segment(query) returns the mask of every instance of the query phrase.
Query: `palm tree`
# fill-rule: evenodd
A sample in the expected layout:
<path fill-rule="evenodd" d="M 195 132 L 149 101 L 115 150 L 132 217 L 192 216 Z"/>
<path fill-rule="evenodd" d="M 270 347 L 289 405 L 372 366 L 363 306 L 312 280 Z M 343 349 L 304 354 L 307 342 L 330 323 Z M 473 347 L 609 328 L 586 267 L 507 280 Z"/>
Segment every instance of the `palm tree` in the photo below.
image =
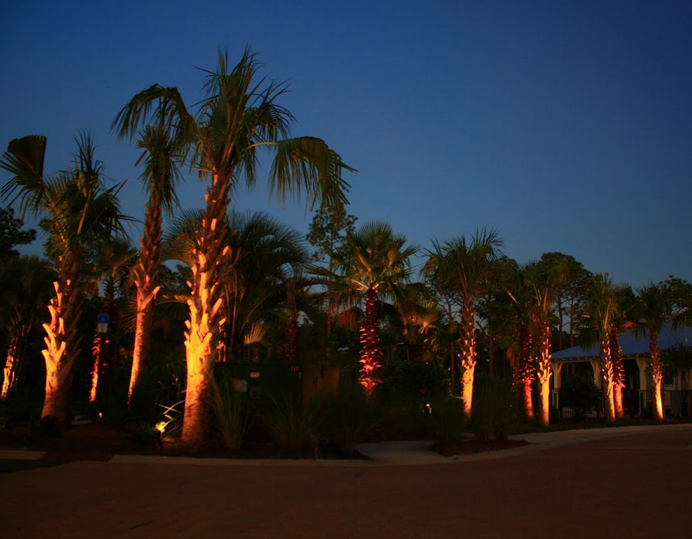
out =
<path fill-rule="evenodd" d="M 659 344 L 659 335 L 664 323 L 672 323 L 674 327 L 679 323 L 687 321 L 692 306 L 688 304 L 692 287 L 685 281 L 671 277 L 657 284 L 651 283 L 641 288 L 637 289 L 635 301 L 632 311 L 632 320 L 636 334 L 649 335 L 649 348 L 648 367 L 652 377 L 653 409 L 655 419 L 660 420 L 664 419 L 663 400 L 663 364 Z"/>
<path fill-rule="evenodd" d="M 118 186 L 110 189 L 104 189 L 101 163 L 94 159 L 94 147 L 90 136 L 81 136 L 78 141 L 78 151 L 73 169 L 44 177 L 43 167 L 46 144 L 46 137 L 33 135 L 11 141 L 0 162 L 0 166 L 13 174 L 0 193 L 6 199 L 19 200 L 21 216 L 27 210 L 42 218 L 49 235 L 47 251 L 56 263 L 56 277 L 53 284 L 55 293 L 49 304 L 50 321 L 44 325 L 46 333 L 43 355 L 46 363 L 46 386 L 42 417 L 55 416 L 62 425 L 70 425 L 69 400 L 73 366 L 79 352 L 79 337 L 77 327 L 82 309 L 80 296 L 84 288 L 83 256 L 89 243 L 117 228 L 120 215 L 116 200 Z"/>
<path fill-rule="evenodd" d="M 535 300 L 534 291 L 529 281 L 527 272 L 515 267 L 514 278 L 506 290 L 511 304 L 511 315 L 514 339 L 507 351 L 507 357 L 512 367 L 514 384 L 519 394 L 520 403 L 527 421 L 535 421 L 535 414 L 533 404 L 533 385 L 536 371 L 532 355 L 533 341 L 532 331 L 535 308 Z"/>
<path fill-rule="evenodd" d="M 95 267 L 98 273 L 96 284 L 97 291 L 99 281 L 104 283 L 104 292 L 100 308 L 100 313 L 108 316 L 109 322 L 105 332 L 97 328 L 94 337 L 93 353 L 94 361 L 92 372 L 92 381 L 89 399 L 91 403 L 96 402 L 104 388 L 108 386 L 108 378 L 113 370 L 116 353 L 113 336 L 119 322 L 119 311 L 116 306 L 116 287 L 118 283 L 122 284 L 129 272 L 131 264 L 135 257 L 135 252 L 129 239 L 125 237 L 108 237 L 99 242 L 96 248 L 95 259 Z"/>
<path fill-rule="evenodd" d="M 35 256 L 18 256 L 9 258 L 0 265 L 0 301 L 2 305 L 0 312 L 0 323 L 7 332 L 9 339 L 0 399 L 4 400 L 14 388 L 32 336 L 41 326 L 44 321 L 43 314 L 52 289 L 53 273 L 46 263 Z"/>
<path fill-rule="evenodd" d="M 592 328 L 600 344 L 599 364 L 605 399 L 605 413 L 607 422 L 615 421 L 617 414 L 617 410 L 615 394 L 615 386 L 620 384 L 621 372 L 621 359 L 619 355 L 619 347 L 617 343 L 617 330 L 615 334 L 613 343 L 613 329 L 616 328 L 617 320 L 621 317 L 619 296 L 623 293 L 621 287 L 617 287 L 607 273 L 594 275 L 587 301 L 586 310 Z M 621 390 L 619 403 L 621 409 Z"/>
<path fill-rule="evenodd" d="M 462 397 L 465 414 L 470 417 L 472 405 L 474 376 L 476 363 L 476 338 L 475 317 L 476 303 L 488 285 L 503 243 L 496 231 L 481 229 L 469 238 L 462 236 L 441 244 L 435 241 L 432 251 L 428 252 L 428 259 L 424 271 L 436 273 L 436 278 L 461 295 L 460 324 L 461 338 L 460 347 L 461 379 Z"/>
<path fill-rule="evenodd" d="M 406 289 L 411 277 L 411 258 L 418 252 L 418 247 L 414 245 L 406 246 L 406 237 L 393 232 L 391 225 L 381 222 L 368 222 L 347 235 L 344 253 L 332 253 L 337 273 L 330 273 L 327 268 L 316 267 L 311 270 L 318 276 L 330 278 L 334 284 L 334 290 L 341 293 L 343 301 L 352 305 L 363 304 L 364 317 L 359 329 L 360 337 L 360 367 L 359 382 L 368 397 L 374 389 L 380 383 L 379 372 L 383 355 L 380 344 L 380 334 L 379 319 L 381 302 L 386 299 L 398 302 L 405 300 L 411 291 Z"/>
<path fill-rule="evenodd" d="M 174 126 L 177 139 L 191 150 L 187 156 L 192 167 L 204 178 L 210 178 L 206 195 L 206 205 L 196 244 L 192 269 L 191 296 L 188 302 L 190 318 L 185 336 L 187 375 L 182 441 L 186 443 L 199 443 L 204 439 L 210 420 L 211 368 L 216 357 L 223 319 L 223 301 L 220 270 L 230 253 L 225 241 L 229 225 L 226 216 L 232 192 L 243 178 L 249 187 L 255 184 L 260 149 L 273 151 L 275 155 L 270 175 L 270 190 L 283 200 L 289 195 L 296 195 L 305 189 L 313 206 L 321 201 L 326 204 L 344 203 L 347 185 L 340 175 L 344 169 L 350 170 L 322 140 L 310 137 L 287 138 L 293 118 L 290 112 L 276 102 L 286 89 L 285 85 L 267 82 L 264 78 L 257 80 L 259 65 L 253 54 L 246 50 L 238 64 L 229 70 L 227 55 L 220 51 L 217 71 L 205 71 L 207 78 L 204 88 L 207 94 L 195 116 L 188 111 L 177 88 L 166 88 L 154 85 L 133 97 L 116 119 L 120 134 L 130 136 L 153 115 L 155 124 Z"/>
<path fill-rule="evenodd" d="M 549 266 L 540 262 L 530 262 L 522 268 L 529 291 L 533 307 L 532 312 L 531 338 L 535 351 L 535 361 L 536 375 L 539 385 L 539 421 L 543 426 L 548 426 L 550 421 L 550 379 L 552 375 L 551 361 L 551 319 L 556 290 L 561 280 L 563 274 L 561 266 Z"/>
<path fill-rule="evenodd" d="M 174 126 L 165 123 L 166 118 L 162 114 L 157 125 L 147 125 L 141 132 L 136 144 L 143 151 L 136 165 L 143 164 L 144 168 L 141 178 L 147 198 L 143 234 L 140 238 L 140 253 L 133 271 L 134 282 L 136 289 L 136 306 L 135 335 L 132 364 L 128 392 L 128 404 L 130 400 L 149 358 L 154 319 L 154 310 L 156 298 L 159 291 L 159 275 L 162 262 L 162 237 L 163 213 L 172 211 L 177 204 L 175 187 L 181 178 L 179 167 L 185 149 L 183 142 L 174 130 Z M 123 112 L 113 122 L 113 128 L 120 125 L 120 138 L 126 135 Z M 158 104 L 161 108 L 166 106 L 165 99 L 161 98 Z"/>
<path fill-rule="evenodd" d="M 240 360 L 244 347 L 248 344 L 250 335 L 260 336 L 267 332 L 259 331 L 259 326 L 264 324 L 283 325 L 285 319 L 277 313 L 286 311 L 290 286 L 301 287 L 296 277 L 301 266 L 307 262 L 307 255 L 300 234 L 262 212 L 244 213 L 229 211 L 228 220 L 232 225 L 225 240 L 231 254 L 226 260 L 221 272 L 220 286 L 223 296 L 224 322 L 216 361 L 229 362 Z M 166 241 L 165 257 L 179 260 L 189 265 L 193 264 L 195 239 L 201 224 L 201 212 L 188 211 L 183 213 L 171 228 Z M 295 290 L 295 299 L 301 297 L 299 291 Z"/>

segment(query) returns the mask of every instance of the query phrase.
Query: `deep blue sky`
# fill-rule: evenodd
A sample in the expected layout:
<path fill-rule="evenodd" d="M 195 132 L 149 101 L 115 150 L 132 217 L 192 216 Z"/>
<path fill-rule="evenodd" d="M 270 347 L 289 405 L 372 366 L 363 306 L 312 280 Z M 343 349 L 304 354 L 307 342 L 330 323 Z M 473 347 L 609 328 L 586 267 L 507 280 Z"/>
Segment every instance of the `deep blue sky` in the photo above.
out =
<path fill-rule="evenodd" d="M 270 78 L 290 81 L 291 91 L 282 102 L 298 118 L 293 133 L 323 137 L 359 173 L 346 176 L 352 186 L 349 211 L 362 222 L 382 219 L 422 247 L 485 227 L 496 228 L 504 240 L 506 254 L 524 263 L 552 250 L 571 254 L 593 272 L 609 272 L 616 281 L 639 286 L 672 274 L 692 281 L 692 3 L 685 1 L 438 1 L 252 1 L 73 1 L 4 0 L 0 5 L 0 143 L 3 151 L 10 139 L 37 132 L 48 137 L 47 171 L 68 166 L 79 130 L 91 130 L 109 177 L 130 180 L 123 192 L 125 212 L 142 219 L 143 199 L 134 166 L 137 151 L 108 132 L 115 114 L 134 94 L 154 83 L 178 86 L 189 105 L 198 100 L 203 75 L 193 67 L 215 68 L 218 48 L 227 47 L 234 64 L 248 44 L 264 64 Z M 282 206 L 266 197 L 266 183 L 252 193 L 237 193 L 237 207 L 265 211 L 305 232 L 312 215 L 301 205 Z M 203 187 L 193 178 L 180 191 L 185 207 L 202 207 Z"/>

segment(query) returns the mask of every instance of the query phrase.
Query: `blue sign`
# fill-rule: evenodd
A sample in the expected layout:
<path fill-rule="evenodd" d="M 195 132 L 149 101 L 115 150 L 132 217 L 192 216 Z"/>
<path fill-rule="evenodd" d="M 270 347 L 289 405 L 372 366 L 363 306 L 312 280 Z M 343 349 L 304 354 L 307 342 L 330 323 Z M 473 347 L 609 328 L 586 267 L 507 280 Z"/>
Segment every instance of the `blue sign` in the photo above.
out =
<path fill-rule="evenodd" d="M 108 324 L 109 322 L 109 315 L 103 314 L 99 315 L 98 314 L 98 319 L 97 323 L 100 324 Z"/>

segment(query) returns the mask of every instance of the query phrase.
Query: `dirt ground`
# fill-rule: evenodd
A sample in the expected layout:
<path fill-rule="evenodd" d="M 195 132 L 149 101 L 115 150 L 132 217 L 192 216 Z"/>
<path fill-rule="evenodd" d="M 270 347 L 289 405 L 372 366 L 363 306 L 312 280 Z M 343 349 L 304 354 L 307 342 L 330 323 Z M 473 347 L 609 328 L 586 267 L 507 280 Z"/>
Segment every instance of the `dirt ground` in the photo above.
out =
<path fill-rule="evenodd" d="M 379 466 L 370 462 L 353 462 L 348 465 L 275 465 L 269 466 L 162 464 L 125 464 L 85 461 L 1 475 L 0 536 L 18 538 L 117 538 L 216 539 L 221 538 L 268 539 L 473 538 L 590 539 L 622 537 L 684 539 L 692 537 L 692 512 L 690 506 L 692 471 L 692 426 L 688 425 L 589 440 L 588 433 L 573 443 L 538 446 L 503 452 L 504 458 L 482 459 L 474 455 L 438 465 Z"/>

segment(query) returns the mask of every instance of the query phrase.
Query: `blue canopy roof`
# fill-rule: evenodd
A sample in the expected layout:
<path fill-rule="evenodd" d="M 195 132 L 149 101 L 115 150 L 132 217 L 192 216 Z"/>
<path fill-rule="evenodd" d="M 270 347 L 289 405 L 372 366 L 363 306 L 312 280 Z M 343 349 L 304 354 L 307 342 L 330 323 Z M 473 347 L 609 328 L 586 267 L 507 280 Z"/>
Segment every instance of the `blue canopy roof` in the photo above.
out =
<path fill-rule="evenodd" d="M 659 336 L 659 349 L 665 350 L 678 345 L 692 346 L 692 328 L 685 326 L 678 326 L 677 329 L 673 329 L 671 324 L 665 324 L 661 330 Z M 618 340 L 621 347 L 623 356 L 631 356 L 648 354 L 649 348 L 649 335 L 637 336 L 632 331 L 628 331 L 618 336 Z M 565 360 L 583 358 L 595 358 L 599 357 L 600 351 L 600 343 L 585 349 L 580 347 L 574 347 L 556 352 L 551 355 L 553 360 Z"/>

